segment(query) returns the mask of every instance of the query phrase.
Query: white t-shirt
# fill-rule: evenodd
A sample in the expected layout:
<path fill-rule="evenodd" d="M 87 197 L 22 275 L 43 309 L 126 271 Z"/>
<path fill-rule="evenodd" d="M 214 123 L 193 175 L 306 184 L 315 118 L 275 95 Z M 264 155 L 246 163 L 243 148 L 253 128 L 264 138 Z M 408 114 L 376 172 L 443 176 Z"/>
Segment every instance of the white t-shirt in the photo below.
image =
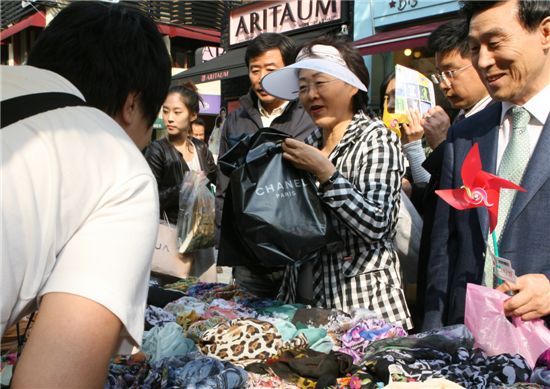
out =
<path fill-rule="evenodd" d="M 131 350 L 128 346 L 141 344 L 151 259 L 157 235 L 158 221 L 158 198 L 156 182 L 142 154 L 121 127 L 103 112 L 91 107 L 67 107 L 36 115 L 1 129 L 1 243 L 1 332 L 34 309 L 40 297 L 49 292 L 63 292 L 82 296 L 104 305 L 118 317 L 124 325 L 119 352 L 125 353 Z M 68 81 L 54 73 L 28 66 L 1 66 L 1 100 L 25 94 L 47 92 L 66 92 L 82 97 L 81 93 Z"/>
<path fill-rule="evenodd" d="M 272 110 L 271 113 L 264 109 L 259 99 L 258 101 L 258 108 L 263 126 L 266 127 L 270 127 L 272 122 L 278 117 L 282 115 L 287 106 L 290 102 L 289 101 L 285 101 L 282 105 Z"/>

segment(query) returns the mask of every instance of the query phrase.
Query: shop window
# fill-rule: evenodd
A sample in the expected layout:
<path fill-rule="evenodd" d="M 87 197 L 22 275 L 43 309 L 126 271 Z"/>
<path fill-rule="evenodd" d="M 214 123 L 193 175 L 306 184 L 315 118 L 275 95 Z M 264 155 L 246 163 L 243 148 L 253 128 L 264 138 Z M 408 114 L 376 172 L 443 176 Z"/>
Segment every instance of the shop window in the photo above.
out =
<path fill-rule="evenodd" d="M 0 63 L 3 65 L 8 65 L 9 53 L 9 43 L 5 41 L 4 40 L 0 46 Z"/>
<path fill-rule="evenodd" d="M 380 86 L 386 75 L 394 71 L 396 64 L 402 65 L 420 72 L 427 76 L 435 72 L 435 60 L 434 53 L 424 47 L 418 48 L 410 48 L 389 52 L 380 53 L 372 55 L 371 95 L 370 108 L 376 114 L 381 115 L 379 107 L 384 98 L 379 93 Z M 457 111 L 451 107 L 439 87 L 434 86 L 436 101 L 449 115 L 452 119 L 456 115 Z"/>

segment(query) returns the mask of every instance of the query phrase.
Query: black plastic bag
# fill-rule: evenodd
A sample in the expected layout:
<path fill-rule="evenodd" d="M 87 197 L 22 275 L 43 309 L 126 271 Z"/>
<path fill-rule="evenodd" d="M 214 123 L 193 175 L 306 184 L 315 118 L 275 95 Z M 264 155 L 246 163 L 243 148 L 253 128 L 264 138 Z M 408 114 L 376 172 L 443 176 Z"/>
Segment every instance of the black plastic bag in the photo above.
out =
<path fill-rule="evenodd" d="M 244 138 L 219 159 L 220 169 L 231 178 L 226 193 L 222 217 L 218 264 L 227 266 L 248 265 L 278 266 L 304 262 L 316 258 L 320 249 L 336 242 L 337 237 L 333 230 L 326 210 L 318 196 L 315 182 L 310 174 L 293 166 L 282 158 L 281 142 L 289 136 L 274 129 L 264 128 L 250 137 Z"/>

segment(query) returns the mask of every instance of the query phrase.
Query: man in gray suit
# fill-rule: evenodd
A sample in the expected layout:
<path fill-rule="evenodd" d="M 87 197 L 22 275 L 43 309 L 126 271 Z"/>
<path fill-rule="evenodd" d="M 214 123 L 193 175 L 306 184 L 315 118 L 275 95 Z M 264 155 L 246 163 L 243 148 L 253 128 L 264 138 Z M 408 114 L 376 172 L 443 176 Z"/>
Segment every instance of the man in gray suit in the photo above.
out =
<path fill-rule="evenodd" d="M 515 294 L 504 303 L 504 311 L 509 315 L 520 316 L 524 321 L 543 317 L 547 322 L 550 314 L 550 239 L 546 236 L 550 222 L 550 103 L 550 2 L 509 0 L 505 1 L 463 1 L 463 11 L 469 23 L 469 42 L 473 63 L 493 99 L 499 102 L 449 128 L 441 177 L 441 189 L 460 188 L 463 184 L 461 177 L 461 167 L 468 152 L 474 144 L 478 143 L 484 170 L 515 182 L 525 188 L 526 192 L 502 190 L 499 206 L 499 222 L 496 228 L 500 257 L 509 259 L 518 276 L 517 281 L 497 286 L 502 291 L 511 291 Z M 432 246 L 428 267 L 424 329 L 464 322 L 466 283 L 474 283 L 493 287 L 494 269 L 487 253 L 493 246 L 488 240 L 489 224 L 487 210 L 483 208 L 458 211 L 439 200 L 432 235 Z"/>

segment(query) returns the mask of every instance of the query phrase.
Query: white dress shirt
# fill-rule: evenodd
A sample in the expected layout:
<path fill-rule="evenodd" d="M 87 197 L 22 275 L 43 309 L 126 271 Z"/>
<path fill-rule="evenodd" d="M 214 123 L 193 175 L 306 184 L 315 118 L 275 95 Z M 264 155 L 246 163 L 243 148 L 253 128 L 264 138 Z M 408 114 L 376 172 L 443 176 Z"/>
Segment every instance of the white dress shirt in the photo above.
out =
<path fill-rule="evenodd" d="M 530 141 L 530 154 L 531 156 L 539 139 L 544 125 L 550 112 L 550 106 L 548 103 L 550 100 L 550 84 L 533 97 L 526 103 L 522 106 L 532 115 L 530 121 L 527 127 Z M 499 166 L 511 135 L 511 118 L 507 111 L 515 105 L 507 101 L 502 103 L 501 123 L 498 141 L 497 168 Z"/>
<path fill-rule="evenodd" d="M 274 119 L 282 115 L 286 107 L 289 103 L 289 101 L 285 101 L 282 105 L 272 110 L 271 114 L 266 110 L 263 107 L 260 101 L 258 99 L 258 109 L 261 117 L 262 123 L 264 127 L 270 127 L 271 124 Z"/>

